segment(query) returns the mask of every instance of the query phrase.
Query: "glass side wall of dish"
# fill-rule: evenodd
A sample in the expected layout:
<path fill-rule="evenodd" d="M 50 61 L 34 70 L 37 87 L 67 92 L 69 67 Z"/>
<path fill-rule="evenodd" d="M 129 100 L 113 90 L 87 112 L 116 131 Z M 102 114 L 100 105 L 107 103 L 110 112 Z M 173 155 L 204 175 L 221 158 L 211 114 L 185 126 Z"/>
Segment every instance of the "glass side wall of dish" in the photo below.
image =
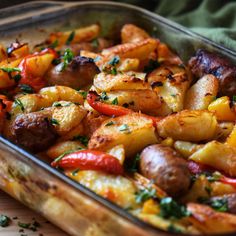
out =
<path fill-rule="evenodd" d="M 191 234 L 212 233 L 223 233 L 236 231 L 236 116 L 236 67 L 225 58 L 207 51 L 199 49 L 186 65 L 167 45 L 135 25 L 126 24 L 121 28 L 119 44 L 115 44 L 113 40 L 99 37 L 101 29 L 99 25 L 95 24 L 65 32 L 53 32 L 39 45 L 35 45 L 31 51 L 27 42 L 14 42 L 6 48 L 0 45 L 0 126 L 2 135 L 20 146 L 42 158 L 60 171 L 107 199 L 115 203 L 140 219 L 166 231 Z"/>

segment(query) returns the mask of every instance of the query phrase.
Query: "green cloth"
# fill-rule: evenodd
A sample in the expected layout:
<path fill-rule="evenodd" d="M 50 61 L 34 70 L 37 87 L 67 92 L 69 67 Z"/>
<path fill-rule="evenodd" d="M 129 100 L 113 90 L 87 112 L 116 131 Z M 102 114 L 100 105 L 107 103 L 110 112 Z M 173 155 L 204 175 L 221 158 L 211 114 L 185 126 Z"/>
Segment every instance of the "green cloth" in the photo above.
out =
<path fill-rule="evenodd" d="M 128 2 L 132 4 L 136 4 L 147 8 L 150 10 L 156 9 L 154 11 L 159 14 L 167 18 L 187 27 L 192 30 L 228 48 L 232 49 L 236 51 L 236 0 L 147 0 L 143 1 L 135 0 L 129 0 Z"/>

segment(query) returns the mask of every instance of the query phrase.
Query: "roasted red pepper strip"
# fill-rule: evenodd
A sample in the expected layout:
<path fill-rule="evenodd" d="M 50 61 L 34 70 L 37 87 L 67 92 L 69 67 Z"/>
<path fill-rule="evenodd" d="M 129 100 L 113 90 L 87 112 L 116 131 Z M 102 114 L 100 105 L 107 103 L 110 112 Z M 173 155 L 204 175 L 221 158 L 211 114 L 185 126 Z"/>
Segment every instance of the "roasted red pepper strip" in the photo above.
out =
<path fill-rule="evenodd" d="M 234 187 L 235 189 L 236 187 L 236 179 L 230 178 L 223 175 L 222 174 L 219 180 L 220 181 L 223 183 L 228 184 Z"/>
<path fill-rule="evenodd" d="M 126 108 L 116 105 L 107 104 L 100 101 L 99 96 L 95 91 L 90 91 L 87 96 L 87 100 L 89 104 L 92 108 L 100 113 L 101 113 L 108 116 L 121 116 L 129 114 L 134 113 L 134 111 L 130 109 Z M 161 118 L 155 117 L 143 114 L 142 114 L 153 121 L 153 125 L 156 126 L 156 122 L 157 122 L 163 118 Z"/>
<path fill-rule="evenodd" d="M 44 50 L 38 53 L 38 52 L 35 53 L 27 56 L 22 60 L 19 66 L 19 67 L 21 70 L 21 78 L 19 82 L 19 84 L 26 84 L 32 87 L 36 92 L 40 90 L 42 88 L 46 86 L 46 83 L 43 78 L 39 77 L 33 77 L 27 65 L 27 60 L 38 55 L 39 56 L 46 54 L 52 54 L 56 59 L 58 56 L 54 49 L 48 48 Z"/>
<path fill-rule="evenodd" d="M 83 150 L 65 155 L 62 159 L 57 161 L 54 161 L 50 164 L 54 167 L 58 166 L 66 169 L 77 168 L 81 169 L 82 170 L 97 170 L 102 171 L 113 174 L 122 175 L 124 170 L 123 171 L 123 167 L 118 160 L 113 156 L 109 154 L 100 151 L 94 150 Z"/>
<path fill-rule="evenodd" d="M 130 109 L 115 105 L 111 105 L 109 104 L 103 103 L 99 100 L 99 96 L 96 92 L 92 91 L 90 91 L 87 96 L 87 100 L 90 106 L 94 109 L 100 113 L 101 113 L 108 116 L 120 116 L 130 114 L 134 112 Z"/>

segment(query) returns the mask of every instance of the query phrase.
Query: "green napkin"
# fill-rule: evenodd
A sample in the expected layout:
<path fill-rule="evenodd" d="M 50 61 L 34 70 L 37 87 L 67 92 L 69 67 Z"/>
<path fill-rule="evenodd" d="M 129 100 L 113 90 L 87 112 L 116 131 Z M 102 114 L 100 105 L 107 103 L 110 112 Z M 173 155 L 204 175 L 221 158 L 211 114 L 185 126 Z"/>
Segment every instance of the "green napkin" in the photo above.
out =
<path fill-rule="evenodd" d="M 140 6 L 145 7 L 151 10 L 155 9 L 154 11 L 159 14 L 167 18 L 187 27 L 192 30 L 228 48 L 232 49 L 236 51 L 236 0 L 147 0 L 143 1 L 139 0 L 124 0 L 124 2 L 128 2 L 132 4 L 136 4 Z"/>

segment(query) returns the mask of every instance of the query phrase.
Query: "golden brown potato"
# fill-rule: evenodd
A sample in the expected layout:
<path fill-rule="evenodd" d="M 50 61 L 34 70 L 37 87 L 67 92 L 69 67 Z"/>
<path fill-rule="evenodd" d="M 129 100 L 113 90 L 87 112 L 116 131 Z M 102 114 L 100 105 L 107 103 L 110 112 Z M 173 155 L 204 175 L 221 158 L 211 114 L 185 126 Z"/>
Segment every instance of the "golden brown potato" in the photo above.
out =
<path fill-rule="evenodd" d="M 215 141 L 211 141 L 213 142 L 209 142 L 206 144 L 200 149 L 194 153 L 189 157 L 189 159 L 202 164 L 208 165 L 218 170 L 222 170 L 226 173 L 231 176 L 236 176 L 236 149 L 226 144 L 222 144 L 222 143 Z"/>
<path fill-rule="evenodd" d="M 118 55 L 122 58 L 136 58 L 140 60 L 142 60 L 148 57 L 150 53 L 156 50 L 159 42 L 158 41 L 158 40 L 151 38 L 150 38 L 134 43 L 128 43 L 117 45 L 113 47 L 106 49 L 105 48 L 102 52 L 102 55 L 106 56 L 111 55 Z"/>
<path fill-rule="evenodd" d="M 188 90 L 186 94 L 184 107 L 185 109 L 194 110 L 202 110 L 207 109 L 209 105 L 215 98 L 217 96 L 219 85 L 217 78 L 212 75 L 206 75 L 201 78 Z"/>
<path fill-rule="evenodd" d="M 126 156 L 130 157 L 134 155 L 141 150 L 146 146 L 150 144 L 157 143 L 157 138 L 155 134 L 155 130 L 153 126 L 152 120 L 141 114 L 134 113 L 132 114 L 126 115 L 106 120 L 93 134 L 90 140 L 88 145 L 89 149 L 94 149 L 101 150 L 105 151 L 117 145 L 122 144 L 124 145 Z"/>
<path fill-rule="evenodd" d="M 108 74 L 107 74 L 103 72 L 101 73 L 99 73 L 94 79 L 94 87 L 100 91 L 105 91 L 107 92 L 113 90 L 123 90 L 138 89 L 136 90 L 150 89 L 150 88 L 149 84 L 140 79 L 133 76 L 132 75 L 130 76 L 126 74 L 120 73 L 116 75 Z"/>
<path fill-rule="evenodd" d="M 233 132 L 234 126 L 234 122 L 217 122 L 219 123 L 218 128 L 218 129 L 215 139 L 219 141 L 224 142 L 224 141 L 228 142 L 230 139 L 228 141 L 228 138 L 232 137 L 232 139 L 231 141 L 235 140 L 234 139 L 233 135 L 231 137 L 231 132 L 232 132 L 232 135 L 233 134 L 232 130 Z M 229 143 L 231 143 L 230 141 Z"/>
<path fill-rule="evenodd" d="M 55 128 L 58 134 L 62 136 L 63 135 L 70 131 L 72 129 L 79 125 L 79 124 L 85 116 L 86 115 L 86 111 L 81 107 L 70 102 L 61 101 L 61 102 L 57 104 L 60 104 L 60 106 L 54 107 L 52 115 L 52 119 L 56 121 L 54 122 Z"/>
<path fill-rule="evenodd" d="M 164 100 L 167 104 L 172 110 L 173 112 L 177 112 L 182 110 L 183 108 L 184 100 L 186 92 L 190 84 L 190 80 L 189 80 L 187 75 L 185 69 L 179 66 L 173 65 L 167 66 L 163 65 L 165 66 L 161 66 L 152 72 L 148 75 L 147 80 L 148 82 L 151 86 L 159 95 L 163 97 Z"/>
<path fill-rule="evenodd" d="M 126 24 L 122 27 L 121 32 L 121 39 L 123 44 L 126 43 L 134 43 L 142 41 L 150 37 L 148 33 L 142 29 L 132 24 Z"/>
<path fill-rule="evenodd" d="M 140 111 L 143 113 L 155 116 L 159 115 L 159 108 L 160 108 L 162 104 L 162 100 L 154 91 L 150 90 L 130 90 L 122 91 L 119 90 L 115 91 L 107 92 L 108 99 L 107 102 L 110 103 L 117 101 L 117 105 L 123 106 L 131 109 L 135 111 Z"/>
<path fill-rule="evenodd" d="M 46 153 L 49 158 L 54 159 L 58 157 L 64 153 L 69 151 L 73 151 L 80 150 L 82 148 L 86 148 L 78 141 L 62 141 L 64 142 L 60 142 L 52 146 L 48 149 Z"/>
<path fill-rule="evenodd" d="M 201 231 L 204 233 L 211 234 L 217 233 L 217 234 L 221 233 L 225 233 L 234 232 L 236 229 L 236 216 L 232 214 L 226 213 L 218 212 L 209 207 L 208 206 L 194 203 L 188 203 L 187 208 L 192 214 L 189 218 L 190 222 Z"/>
<path fill-rule="evenodd" d="M 87 42 L 92 40 L 98 36 L 100 32 L 100 27 L 98 24 L 94 24 L 89 26 L 76 29 L 74 31 L 70 31 L 62 32 L 51 33 L 49 37 L 46 41 L 46 42 L 50 44 L 56 41 L 56 40 L 58 41 L 58 45 L 60 46 L 66 43 L 70 35 L 74 32 L 74 36 L 71 42 L 70 42 L 71 44 L 83 42 Z"/>
<path fill-rule="evenodd" d="M 197 142 L 201 141 L 212 140 L 215 136 L 217 129 L 217 122 L 215 116 L 211 113 L 207 111 L 193 111 L 185 110 L 180 112 L 166 117 L 157 123 L 157 130 L 160 136 L 164 138 L 171 137 L 175 140 L 180 140 L 184 141 Z"/>

